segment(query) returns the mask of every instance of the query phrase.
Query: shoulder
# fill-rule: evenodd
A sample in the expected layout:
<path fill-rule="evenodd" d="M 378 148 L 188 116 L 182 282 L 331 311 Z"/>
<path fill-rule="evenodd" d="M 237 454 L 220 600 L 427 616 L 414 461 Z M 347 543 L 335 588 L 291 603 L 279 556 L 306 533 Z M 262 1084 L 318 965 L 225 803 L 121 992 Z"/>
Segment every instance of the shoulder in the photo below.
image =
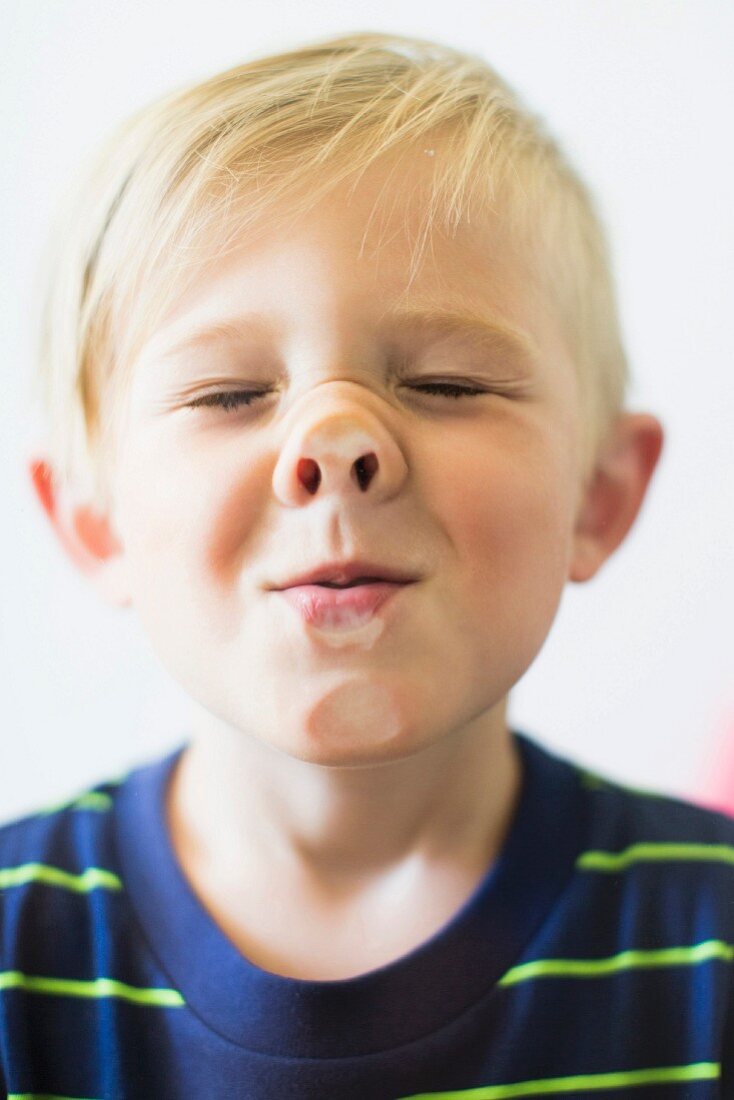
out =
<path fill-rule="evenodd" d="M 124 780 L 125 775 L 105 780 L 75 793 L 65 800 L 41 807 L 36 810 L 0 825 L 0 866 L 36 856 L 57 854 L 62 856 L 81 844 L 83 836 L 99 829 L 113 805 L 115 792 Z"/>
<path fill-rule="evenodd" d="M 651 944 L 659 933 L 662 942 L 688 944 L 710 941 L 710 951 L 718 951 L 726 961 L 734 960 L 734 817 L 669 795 L 631 788 L 578 767 L 577 776 L 586 796 L 587 822 L 584 844 L 576 859 L 577 885 L 589 903 L 619 926 L 631 921 Z"/>
<path fill-rule="evenodd" d="M 668 842 L 712 844 L 734 844 L 734 817 L 681 798 L 652 790 L 631 787 L 574 764 L 578 781 L 588 794 L 592 812 L 597 820 L 597 828 L 619 842 L 624 840 L 655 843 Z"/>
<path fill-rule="evenodd" d="M 78 792 L 64 802 L 44 807 L 0 826 L 0 971 L 12 970 L 18 958 L 33 956 L 35 943 L 42 941 L 57 920 L 66 919 L 70 910 L 89 900 L 94 891 L 114 892 L 120 889 L 110 825 L 116 790 L 124 780 L 124 776 L 103 781 Z"/>
<path fill-rule="evenodd" d="M 569 873 L 550 910 L 519 962 L 500 980 L 503 986 L 526 984 L 540 994 L 557 997 L 558 1010 L 570 1015 L 578 1004 L 580 1026 L 602 1019 L 599 1043 L 611 1037 L 612 1049 L 634 1054 L 635 1062 L 643 1051 L 660 1066 L 673 1063 L 675 1055 L 697 1050 L 697 1062 L 721 1071 L 722 1095 L 732 1095 L 729 1062 L 734 1040 L 734 818 L 671 795 L 629 787 L 562 757 L 559 765 L 565 779 L 560 798 L 546 812 L 549 817 L 566 819 L 566 831 L 574 831 Z"/>

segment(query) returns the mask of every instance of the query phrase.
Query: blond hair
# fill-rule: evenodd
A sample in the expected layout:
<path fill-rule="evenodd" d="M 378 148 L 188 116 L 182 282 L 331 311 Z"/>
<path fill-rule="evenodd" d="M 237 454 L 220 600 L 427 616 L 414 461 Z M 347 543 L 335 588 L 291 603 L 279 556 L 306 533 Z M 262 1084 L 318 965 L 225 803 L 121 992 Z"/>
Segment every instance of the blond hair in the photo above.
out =
<path fill-rule="evenodd" d="M 454 231 L 476 201 L 494 209 L 499 202 L 515 233 L 524 235 L 558 311 L 579 382 L 583 419 L 583 468 L 590 472 L 597 450 L 622 408 L 629 374 L 620 338 L 606 242 L 591 196 L 542 124 L 482 59 L 423 39 L 363 31 L 246 62 L 145 107 L 114 132 L 75 185 L 50 242 L 35 382 L 47 431 L 47 453 L 56 477 L 75 486 L 102 511 L 110 504 L 108 476 L 115 451 L 115 412 L 127 384 L 130 363 L 163 311 L 214 247 L 234 246 L 279 198 L 289 196 L 288 208 L 294 218 L 341 180 L 359 175 L 382 154 L 445 132 L 451 137 L 448 153 L 437 161 L 414 261 L 416 265 L 433 227 Z"/>

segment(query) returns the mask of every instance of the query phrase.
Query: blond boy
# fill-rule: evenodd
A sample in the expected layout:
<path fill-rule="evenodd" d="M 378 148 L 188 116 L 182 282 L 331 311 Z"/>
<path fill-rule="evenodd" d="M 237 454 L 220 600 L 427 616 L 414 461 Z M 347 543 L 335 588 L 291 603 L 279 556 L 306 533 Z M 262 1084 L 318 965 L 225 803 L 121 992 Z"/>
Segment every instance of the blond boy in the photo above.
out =
<path fill-rule="evenodd" d="M 734 824 L 679 801 L 626 791 L 552 754 L 506 723 L 507 695 L 543 647 L 566 583 L 589 581 L 625 538 L 639 512 L 663 444 L 657 418 L 625 409 L 626 372 L 602 232 L 586 190 L 542 127 L 484 62 L 433 43 L 366 32 L 253 61 L 145 108 L 107 144 L 63 221 L 50 280 L 40 377 L 49 420 L 48 450 L 29 464 L 35 490 L 63 546 L 108 602 L 135 609 L 162 662 L 193 699 L 186 741 L 168 756 L 0 830 L 0 1066 L 8 1094 L 92 1097 L 497 1098 L 556 1094 L 701 1098 L 733 1094 L 734 1032 L 730 1019 Z"/>

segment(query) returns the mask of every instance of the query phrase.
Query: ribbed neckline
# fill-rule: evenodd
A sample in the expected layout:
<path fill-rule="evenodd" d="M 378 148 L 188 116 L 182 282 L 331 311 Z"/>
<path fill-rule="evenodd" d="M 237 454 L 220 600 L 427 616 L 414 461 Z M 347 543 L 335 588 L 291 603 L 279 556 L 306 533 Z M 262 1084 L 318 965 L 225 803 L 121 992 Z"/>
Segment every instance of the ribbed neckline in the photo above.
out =
<path fill-rule="evenodd" d="M 430 938 L 397 960 L 358 976 L 340 980 L 302 980 L 275 974 L 250 963 L 225 935 L 196 896 L 176 858 L 166 820 L 165 797 L 168 783 L 186 742 L 161 759 L 134 770 L 116 792 L 113 816 L 122 881 L 150 946 L 187 1003 L 205 1024 L 237 1045 L 276 1057 L 327 1059 L 364 1056 L 412 1042 L 433 1033 L 490 993 L 542 924 L 571 873 L 582 841 L 584 797 L 572 765 L 536 744 L 524 734 L 512 731 L 521 761 L 521 786 L 515 812 L 499 856 L 464 905 Z M 293 914 L 293 930 L 297 936 L 298 914 Z"/>

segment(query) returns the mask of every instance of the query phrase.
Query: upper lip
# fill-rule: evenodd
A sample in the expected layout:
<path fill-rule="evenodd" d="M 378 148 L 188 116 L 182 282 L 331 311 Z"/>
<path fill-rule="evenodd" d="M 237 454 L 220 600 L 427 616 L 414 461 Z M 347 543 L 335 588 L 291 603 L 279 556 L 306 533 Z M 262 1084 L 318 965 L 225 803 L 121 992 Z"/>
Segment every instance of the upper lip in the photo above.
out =
<path fill-rule="evenodd" d="M 396 569 L 373 562 L 361 560 L 351 560 L 353 561 L 325 563 L 270 587 L 279 590 L 300 585 L 328 582 L 347 584 L 359 578 L 374 578 L 390 582 L 405 583 L 416 581 L 416 577 L 400 569 Z"/>

